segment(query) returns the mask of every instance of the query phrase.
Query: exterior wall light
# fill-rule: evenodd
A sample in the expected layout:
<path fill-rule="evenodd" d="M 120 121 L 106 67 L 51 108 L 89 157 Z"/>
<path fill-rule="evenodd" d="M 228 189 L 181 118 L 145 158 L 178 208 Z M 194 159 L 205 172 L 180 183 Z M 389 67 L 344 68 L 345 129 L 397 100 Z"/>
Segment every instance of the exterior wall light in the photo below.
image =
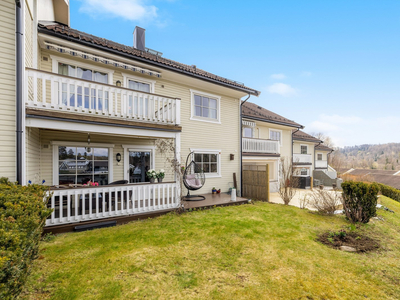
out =
<path fill-rule="evenodd" d="M 121 160 L 121 155 L 122 154 L 118 153 L 116 155 L 116 161 L 119 163 Z"/>
<path fill-rule="evenodd" d="M 117 82 L 116 80 L 116 85 L 117 87 L 121 87 L 121 82 L 119 79 Z"/>

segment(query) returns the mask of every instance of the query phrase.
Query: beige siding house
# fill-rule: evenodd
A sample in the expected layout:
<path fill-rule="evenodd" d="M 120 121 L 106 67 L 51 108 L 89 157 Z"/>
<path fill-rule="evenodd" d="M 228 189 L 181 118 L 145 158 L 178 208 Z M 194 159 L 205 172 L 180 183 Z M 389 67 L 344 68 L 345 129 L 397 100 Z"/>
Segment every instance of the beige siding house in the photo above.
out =
<path fill-rule="evenodd" d="M 200 69 L 164 58 L 159 53 L 145 47 L 144 29 L 135 28 L 133 46 L 123 45 L 73 29 L 69 25 L 69 12 L 68 1 L 26 1 L 24 13 L 25 26 L 24 123 L 24 170 L 23 183 L 43 183 L 52 187 L 53 194 L 50 204 L 54 211 L 46 226 L 51 226 L 152 212 L 170 210 L 180 205 L 181 195 L 187 192 L 180 185 L 178 169 L 184 167 L 188 154 L 202 168 L 206 178 L 205 185 L 193 194 L 208 194 L 213 186 L 225 193 L 233 186 L 233 173 L 237 176 L 240 185 L 241 154 L 240 149 L 240 108 L 241 98 L 248 95 L 258 96 L 259 92 L 242 84 L 207 72 Z M 2 119 L 10 121 L 6 124 L 0 123 L 9 137 L 9 143 L 2 143 L 2 165 L 7 167 L 2 175 L 12 178 L 15 174 L 14 126 L 15 122 L 13 77 L 15 72 L 12 61 L 0 70 L 9 69 L 8 73 L 0 78 L 0 84 L 6 85 L 10 95 L 1 98 L 2 114 L 7 113 Z M 10 44 L 8 54 L 11 59 L 14 49 L 12 45 L 14 1 L 7 1 L 7 7 L 1 7 L 2 13 L 9 15 L 9 28 L 5 37 Z M 162 182 L 151 184 L 147 172 L 151 169 L 164 169 L 166 174 Z M 159 145 L 164 141 L 164 148 Z"/>

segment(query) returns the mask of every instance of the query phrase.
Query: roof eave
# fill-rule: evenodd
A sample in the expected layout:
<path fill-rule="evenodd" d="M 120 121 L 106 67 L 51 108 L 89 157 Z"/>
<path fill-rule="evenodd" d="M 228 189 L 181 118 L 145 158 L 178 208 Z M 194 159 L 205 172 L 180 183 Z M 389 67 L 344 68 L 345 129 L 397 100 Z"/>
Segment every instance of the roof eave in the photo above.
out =
<path fill-rule="evenodd" d="M 283 122 L 276 121 L 268 119 L 258 118 L 259 117 L 250 116 L 243 114 L 242 117 L 254 120 L 270 123 L 287 126 L 295 128 L 298 128 L 303 129 L 304 127 L 303 125 L 299 124 L 291 124 Z"/>
<path fill-rule="evenodd" d="M 198 74 L 193 73 L 183 70 L 168 66 L 167 65 L 129 54 L 113 49 L 108 48 L 101 45 L 94 44 L 83 40 L 79 40 L 62 34 L 58 34 L 48 29 L 38 26 L 38 33 L 41 33 L 60 38 L 68 41 L 73 42 L 89 47 L 98 49 L 114 54 L 145 63 L 164 69 L 175 72 L 180 73 L 192 77 L 205 81 L 211 82 L 225 87 L 243 92 L 258 97 L 262 92 L 255 90 L 233 85 L 215 79 L 202 76 Z"/>

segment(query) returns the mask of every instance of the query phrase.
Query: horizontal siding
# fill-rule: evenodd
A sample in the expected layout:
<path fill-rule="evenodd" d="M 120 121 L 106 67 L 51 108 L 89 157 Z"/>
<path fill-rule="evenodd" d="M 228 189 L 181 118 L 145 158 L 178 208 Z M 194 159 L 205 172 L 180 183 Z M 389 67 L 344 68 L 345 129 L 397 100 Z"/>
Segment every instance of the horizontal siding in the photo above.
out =
<path fill-rule="evenodd" d="M 41 177 L 40 154 L 41 150 L 40 143 L 40 129 L 36 128 L 27 128 L 26 133 L 26 182 L 30 181 L 34 183 L 41 184 Z"/>
<path fill-rule="evenodd" d="M 3 176 L 7 177 L 14 181 L 16 177 L 15 171 L 16 167 L 15 161 L 16 157 L 15 144 L 15 73 L 15 1 L 11 0 L 2 0 L 0 7 L 0 18 L 1 22 L 0 31 L 0 106 L 0 130 L 1 134 L 0 153 L 0 177 Z"/>

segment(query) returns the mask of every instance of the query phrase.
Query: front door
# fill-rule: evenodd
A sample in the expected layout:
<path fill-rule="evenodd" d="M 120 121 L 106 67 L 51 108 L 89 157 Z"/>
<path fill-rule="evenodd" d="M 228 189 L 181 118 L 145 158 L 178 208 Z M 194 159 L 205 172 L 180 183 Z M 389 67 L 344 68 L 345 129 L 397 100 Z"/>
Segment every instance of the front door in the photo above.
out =
<path fill-rule="evenodd" d="M 129 183 L 133 183 L 146 182 L 150 181 L 146 175 L 146 173 L 150 168 L 151 170 L 151 152 L 149 151 L 143 150 L 145 151 L 139 151 L 129 150 Z"/>

